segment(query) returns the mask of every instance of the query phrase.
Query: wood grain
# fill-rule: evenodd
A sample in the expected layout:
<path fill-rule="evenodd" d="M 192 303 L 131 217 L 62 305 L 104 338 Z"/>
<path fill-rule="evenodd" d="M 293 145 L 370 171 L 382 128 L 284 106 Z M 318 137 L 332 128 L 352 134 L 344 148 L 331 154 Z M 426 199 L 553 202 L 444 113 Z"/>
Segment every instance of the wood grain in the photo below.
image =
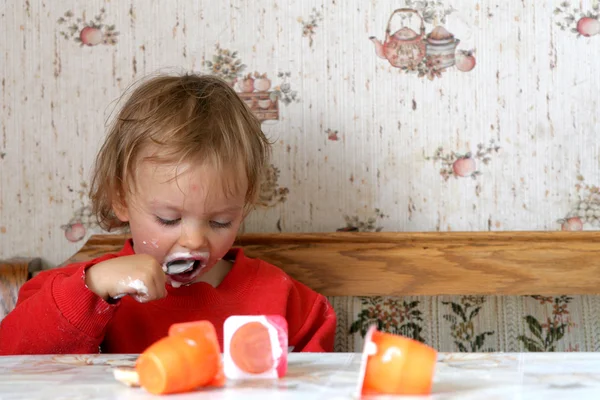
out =
<path fill-rule="evenodd" d="M 382 233 L 337 232 L 332 233 L 278 234 L 246 234 L 239 237 L 236 244 L 244 248 L 249 256 L 259 258 L 278 266 L 291 276 L 324 295 L 334 296 L 413 295 L 523 295 L 596 294 L 600 293 L 600 232 L 468 232 Z M 91 259 L 107 252 L 119 251 L 127 235 L 96 235 L 91 237 L 81 250 L 71 258 L 70 262 Z"/>
<path fill-rule="evenodd" d="M 31 277 L 33 273 L 41 270 L 41 260 L 37 258 L 33 259 L 27 258 L 20 259 L 0 260 L 0 321 L 15 307 L 17 300 L 19 291 L 22 285 Z"/>

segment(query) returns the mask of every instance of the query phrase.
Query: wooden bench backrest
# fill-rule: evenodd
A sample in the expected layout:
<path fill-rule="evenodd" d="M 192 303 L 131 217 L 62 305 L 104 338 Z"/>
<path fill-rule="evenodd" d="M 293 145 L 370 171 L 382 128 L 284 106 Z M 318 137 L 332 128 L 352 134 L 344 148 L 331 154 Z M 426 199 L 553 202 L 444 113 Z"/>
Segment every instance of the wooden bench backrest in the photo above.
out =
<path fill-rule="evenodd" d="M 15 258 L 7 260 L 0 260 L 0 321 L 11 311 L 13 310 L 17 302 L 19 290 L 26 281 L 31 278 L 34 273 L 42 270 L 42 263 L 40 258 Z"/>
<path fill-rule="evenodd" d="M 236 245 L 243 247 L 247 255 L 264 260 L 281 268 L 291 276 L 326 296 L 477 295 L 529 295 L 600 294 L 600 232 L 477 232 L 383 233 L 338 232 L 333 233 L 278 234 L 247 234 L 239 236 Z M 90 238 L 79 252 L 69 259 L 67 263 L 92 259 L 103 254 L 119 251 L 128 235 L 95 235 Z"/>

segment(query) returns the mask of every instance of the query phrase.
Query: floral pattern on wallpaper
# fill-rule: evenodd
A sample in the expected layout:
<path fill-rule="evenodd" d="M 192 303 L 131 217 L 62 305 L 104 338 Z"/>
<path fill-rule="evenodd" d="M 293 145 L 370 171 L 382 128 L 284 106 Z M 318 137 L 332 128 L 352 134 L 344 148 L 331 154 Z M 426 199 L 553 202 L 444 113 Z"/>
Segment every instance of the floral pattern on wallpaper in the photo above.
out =
<path fill-rule="evenodd" d="M 578 194 L 578 201 L 572 207 L 565 217 L 556 221 L 561 225 L 561 229 L 565 231 L 581 231 L 587 225 L 593 228 L 600 228 L 600 190 L 599 186 L 586 184 L 583 176 L 579 175 L 577 178 L 578 182 L 575 186 Z"/>
<path fill-rule="evenodd" d="M 298 17 L 298 21 L 302 26 L 302 36 L 309 39 L 309 47 L 312 47 L 314 42 L 314 37 L 316 33 L 316 30 L 321 22 L 323 21 L 323 17 L 322 13 L 315 8 L 313 8 L 311 13 L 306 22 L 302 17 Z"/>
<path fill-rule="evenodd" d="M 379 232 L 383 230 L 383 226 L 378 223 L 383 219 L 390 216 L 384 214 L 379 208 L 375 208 L 371 215 L 365 218 L 358 215 L 344 215 L 345 226 L 337 229 L 336 231 L 341 232 Z"/>
<path fill-rule="evenodd" d="M 88 195 L 89 187 L 87 182 L 84 181 L 80 183 L 80 188 L 76 189 L 70 186 L 66 186 L 69 193 L 74 193 L 81 206 L 74 210 L 71 218 L 66 224 L 59 226 L 64 232 L 65 239 L 71 242 L 77 242 L 82 240 L 91 229 L 98 227 L 96 219 L 88 202 Z"/>
<path fill-rule="evenodd" d="M 78 43 L 82 46 L 95 46 L 100 44 L 109 45 L 113 45 L 117 43 L 117 38 L 119 34 L 114 25 L 109 25 L 105 23 L 105 10 L 103 7 L 99 13 L 90 20 L 86 20 L 86 12 L 84 11 L 81 17 L 75 17 L 74 13 L 70 10 L 64 13 L 65 14 L 56 21 L 63 28 L 59 33 L 67 40 L 72 40 Z"/>
<path fill-rule="evenodd" d="M 328 129 L 325 132 L 329 141 L 339 141 L 340 139 L 338 132 L 338 130 Z"/>
<path fill-rule="evenodd" d="M 374 36 L 369 37 L 375 47 L 376 55 L 380 58 L 388 61 L 390 65 L 407 73 L 416 73 L 419 78 L 426 77 L 430 80 L 441 77 L 443 72 L 454 66 L 461 72 L 470 72 L 476 66 L 475 49 L 461 50 L 456 50 L 461 41 L 442 25 L 446 23 L 446 17 L 456 11 L 452 6 L 447 6 L 441 1 L 421 1 L 405 0 L 405 7 L 394 10 L 389 17 L 382 41 Z M 401 21 L 402 27 L 392 33 L 392 22 Z M 434 26 L 428 34 L 426 25 Z"/>
<path fill-rule="evenodd" d="M 568 31 L 577 35 L 577 37 L 589 37 L 597 35 L 600 33 L 600 3 L 596 2 L 591 8 L 587 10 L 581 9 L 576 6 L 572 6 L 570 1 L 562 1 L 559 6 L 555 8 L 554 13 L 556 17 L 556 24 L 562 31 Z"/>
<path fill-rule="evenodd" d="M 492 160 L 492 156 L 500 151 L 501 148 L 494 139 L 491 139 L 488 144 L 480 143 L 477 145 L 477 149 L 475 153 L 469 152 L 463 154 L 453 151 L 445 152 L 444 148 L 440 146 L 436 151 L 433 156 L 426 156 L 425 159 L 441 163 L 440 174 L 446 182 L 452 176 L 456 178 L 469 178 L 476 179 L 482 175 L 478 163 L 485 165 L 489 164 Z"/>
<path fill-rule="evenodd" d="M 286 201 L 290 190 L 286 187 L 280 187 L 278 182 L 280 174 L 280 170 L 273 165 L 270 165 L 267 171 L 265 179 L 261 186 L 261 189 L 258 197 L 257 206 L 267 208 L 271 208 L 278 204 Z"/>
<path fill-rule="evenodd" d="M 75 210 L 72 217 L 67 224 L 61 226 L 65 233 L 65 238 L 71 242 L 77 242 L 83 239 L 87 233 L 89 229 L 97 226 L 95 219 L 90 206 L 84 206 Z"/>
<path fill-rule="evenodd" d="M 271 78 L 265 73 L 254 72 L 244 75 L 243 73 L 247 67 L 239 57 L 238 52 L 222 48 L 218 43 L 215 47 L 215 52 L 210 60 L 205 60 L 204 64 L 208 73 L 219 76 L 231 85 L 242 99 L 250 108 L 260 121 L 279 119 L 279 100 L 285 105 L 300 101 L 297 91 L 293 90 L 288 80 L 291 76 L 291 72 L 278 72 L 277 77 L 280 83 L 273 88 Z"/>

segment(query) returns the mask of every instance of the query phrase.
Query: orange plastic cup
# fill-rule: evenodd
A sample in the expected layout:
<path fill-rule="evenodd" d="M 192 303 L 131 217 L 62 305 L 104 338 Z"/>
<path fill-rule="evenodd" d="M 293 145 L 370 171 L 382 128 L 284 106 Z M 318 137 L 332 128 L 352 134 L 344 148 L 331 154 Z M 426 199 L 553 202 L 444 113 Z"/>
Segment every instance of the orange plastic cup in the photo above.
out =
<path fill-rule="evenodd" d="M 360 374 L 359 391 L 362 395 L 388 394 L 393 395 L 430 395 L 432 387 L 435 365 L 437 361 L 437 351 L 429 346 L 409 338 L 377 331 L 375 327 L 371 327 L 366 335 Z"/>
<path fill-rule="evenodd" d="M 136 370 L 139 376 L 140 386 L 152 394 L 165 394 L 187 392 L 200 387 L 212 385 L 220 386 L 224 384 L 223 372 L 219 344 L 214 326 L 208 320 L 190 323 L 172 325 L 169 331 L 169 335 L 153 344 L 141 354 L 136 363 Z"/>
<path fill-rule="evenodd" d="M 181 336 L 200 342 L 207 340 L 211 343 L 219 356 L 218 361 L 217 372 L 212 381 L 205 386 L 222 387 L 225 385 L 225 377 L 222 360 L 220 356 L 221 352 L 216 331 L 213 324 L 208 321 L 196 321 L 198 322 L 181 323 L 171 325 L 168 332 L 168 336 Z"/>

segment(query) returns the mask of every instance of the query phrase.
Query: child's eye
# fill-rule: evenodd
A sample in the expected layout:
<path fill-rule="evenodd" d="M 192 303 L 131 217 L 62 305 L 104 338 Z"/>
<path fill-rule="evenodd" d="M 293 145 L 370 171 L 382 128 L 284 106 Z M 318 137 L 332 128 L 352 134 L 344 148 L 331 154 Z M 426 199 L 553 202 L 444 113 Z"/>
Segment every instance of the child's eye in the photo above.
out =
<path fill-rule="evenodd" d="M 225 223 L 214 221 L 210 221 L 211 226 L 214 228 L 228 228 L 232 225 L 231 222 L 225 222 Z"/>
<path fill-rule="evenodd" d="M 179 223 L 181 219 L 179 218 L 171 220 L 167 220 L 156 216 L 156 218 L 157 222 L 163 225 L 167 226 L 171 226 L 175 225 Z"/>

